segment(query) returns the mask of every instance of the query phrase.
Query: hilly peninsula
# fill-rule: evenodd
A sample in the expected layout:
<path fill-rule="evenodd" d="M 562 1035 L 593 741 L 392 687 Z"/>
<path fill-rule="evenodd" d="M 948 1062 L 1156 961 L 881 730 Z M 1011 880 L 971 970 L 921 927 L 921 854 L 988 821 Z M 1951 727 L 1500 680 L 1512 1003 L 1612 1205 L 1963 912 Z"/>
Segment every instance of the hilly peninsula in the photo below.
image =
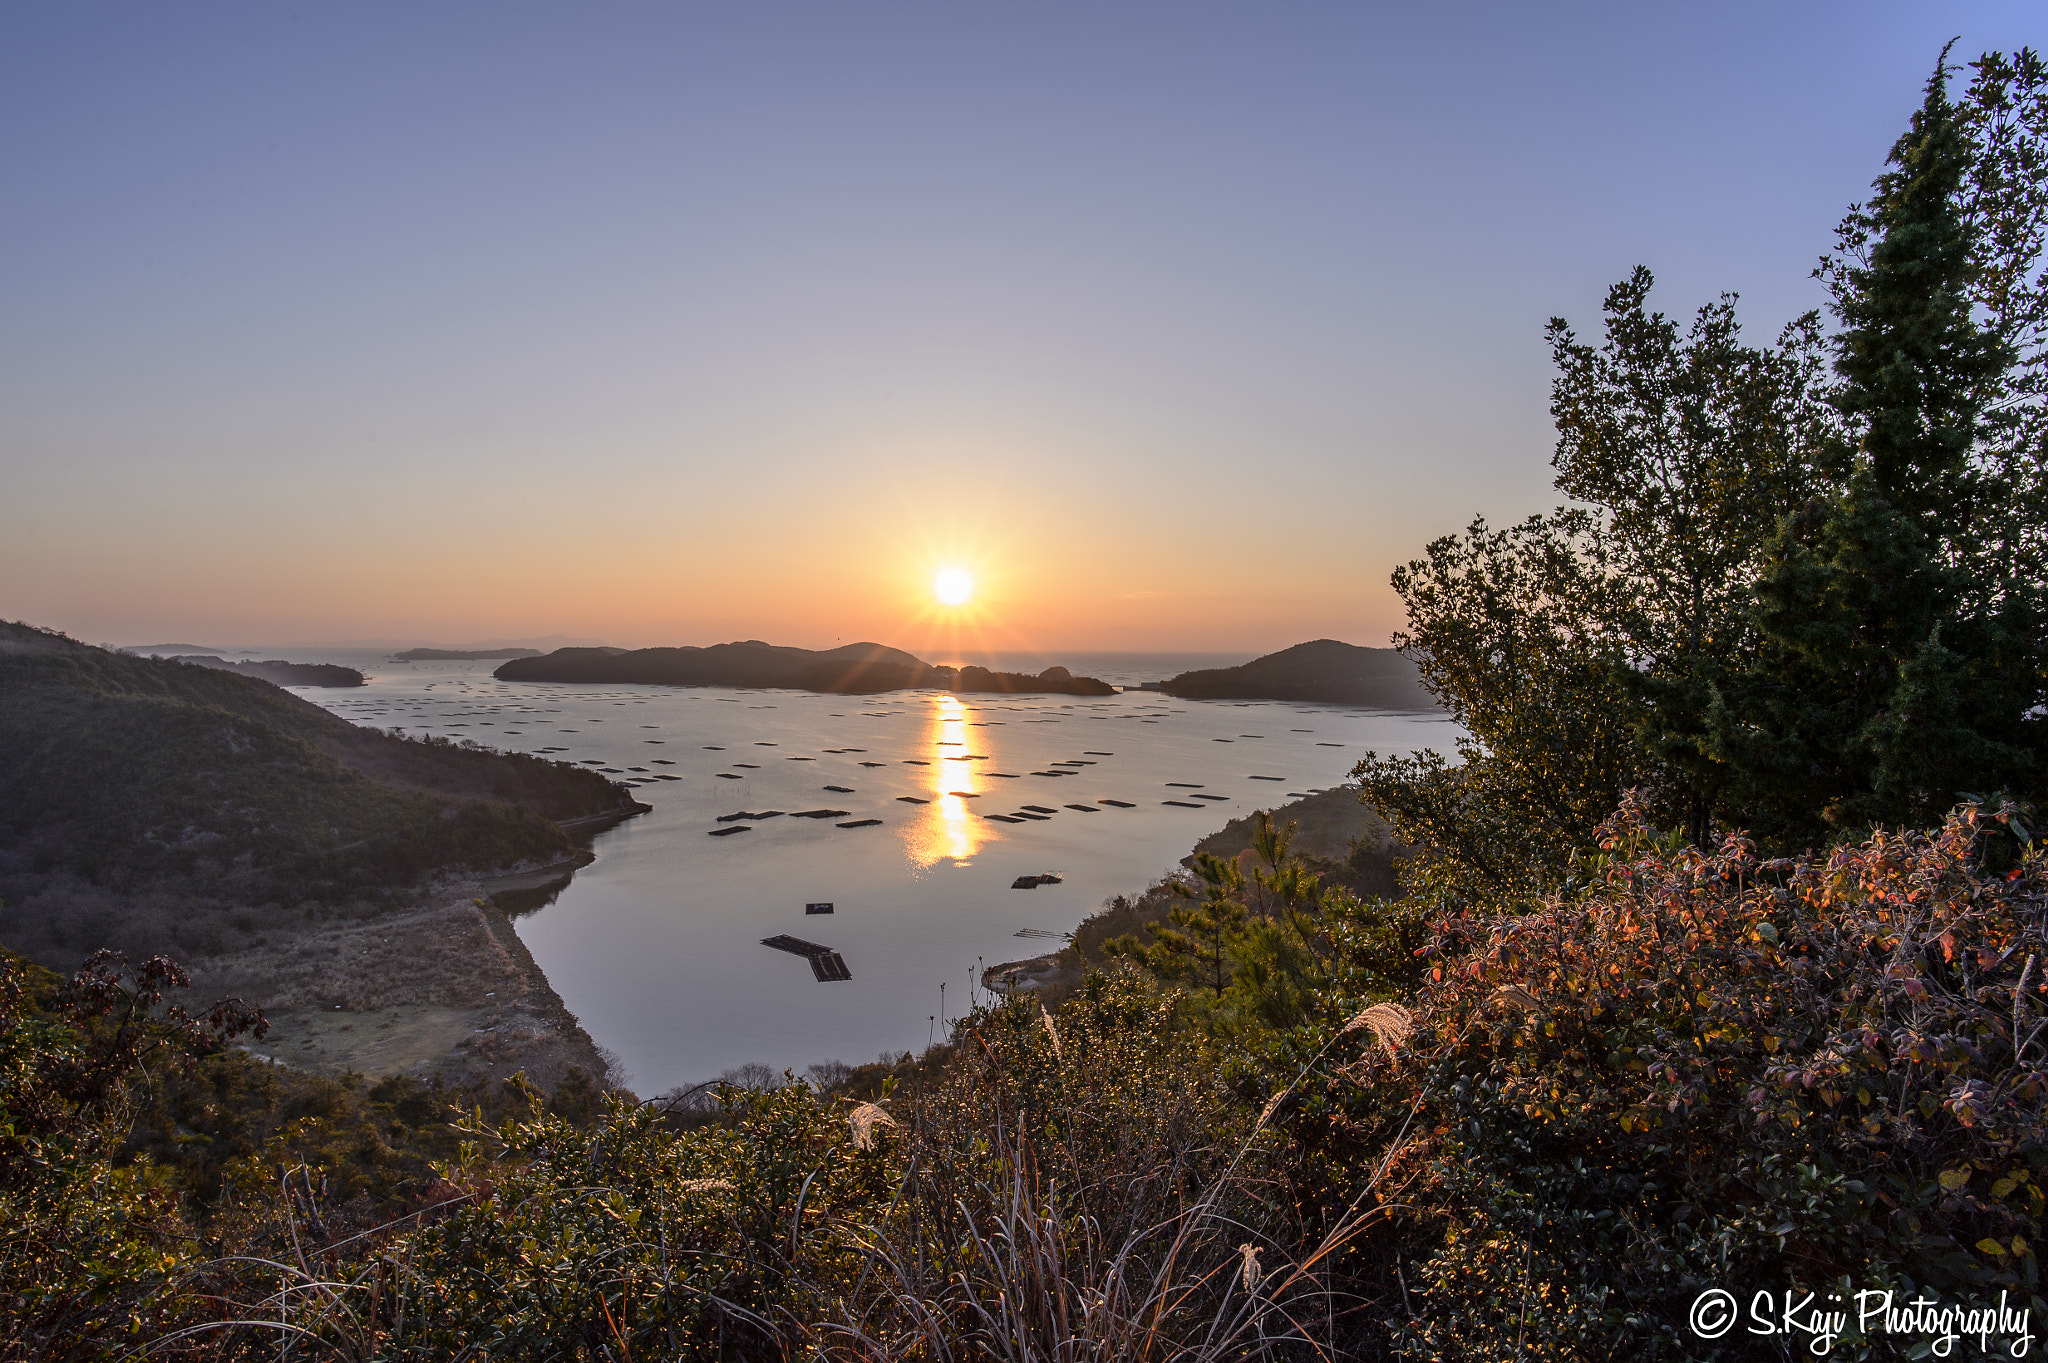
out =
<path fill-rule="evenodd" d="M 0 941 L 65 972 L 88 950 L 107 945 L 135 959 L 162 951 L 189 965 L 200 989 L 242 995 L 272 1014 L 272 1052 L 298 1065 L 369 1068 L 434 1063 L 442 1073 L 496 1077 L 522 1065 L 550 1083 L 572 1065 L 595 1074 L 604 1067 L 487 896 L 500 877 L 563 872 L 587 858 L 578 835 L 644 809 L 621 786 L 571 765 L 436 739 L 409 739 L 354 725 L 266 681 L 228 670 L 109 652 L 30 625 L 0 622 Z M 487 1034 L 502 1053 L 485 1057 L 472 1041 Z"/>
<path fill-rule="evenodd" d="M 169 658 L 171 662 L 238 673 L 244 676 L 259 678 L 278 686 L 351 687 L 365 685 L 365 679 L 361 671 L 340 665 L 296 663 L 283 660 L 245 660 L 233 662 L 212 654 L 184 654 Z"/>
<path fill-rule="evenodd" d="M 863 694 L 915 688 L 975 692 L 1113 695 L 1115 688 L 1093 678 L 1075 677 L 1064 668 L 1052 667 L 1037 675 L 996 672 L 977 667 L 934 666 L 905 652 L 875 643 L 858 643 L 820 652 L 750 640 L 702 647 L 664 647 L 633 650 L 602 648 L 563 648 L 541 657 L 515 659 L 494 670 L 498 679 L 531 682 L 612 683 L 778 688 L 842 694 Z"/>
<path fill-rule="evenodd" d="M 1160 689 L 1170 695 L 1190 699 L 1252 699 L 1332 703 L 1398 710 L 1429 710 L 1438 708 L 1436 700 L 1423 686 L 1416 663 L 1397 650 L 1361 647 L 1326 638 L 1300 644 L 1236 667 L 1185 672 L 1161 684 Z"/>

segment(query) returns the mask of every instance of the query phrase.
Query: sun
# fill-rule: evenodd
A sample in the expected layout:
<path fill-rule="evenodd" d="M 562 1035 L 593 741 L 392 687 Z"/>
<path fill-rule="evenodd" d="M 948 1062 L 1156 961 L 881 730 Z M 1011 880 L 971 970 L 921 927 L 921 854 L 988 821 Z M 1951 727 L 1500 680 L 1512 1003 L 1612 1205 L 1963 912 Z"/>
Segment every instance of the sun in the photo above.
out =
<path fill-rule="evenodd" d="M 974 580 L 964 571 L 957 569 L 947 569 L 938 573 L 933 584 L 933 592 L 939 601 L 950 606 L 964 605 L 973 596 Z"/>

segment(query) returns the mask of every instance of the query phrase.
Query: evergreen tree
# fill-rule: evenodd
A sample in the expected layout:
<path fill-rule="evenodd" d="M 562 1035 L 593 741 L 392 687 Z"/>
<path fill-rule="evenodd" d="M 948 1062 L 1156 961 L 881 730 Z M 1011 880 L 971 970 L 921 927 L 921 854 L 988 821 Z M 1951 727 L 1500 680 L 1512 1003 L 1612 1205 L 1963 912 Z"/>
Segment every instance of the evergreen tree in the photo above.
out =
<path fill-rule="evenodd" d="M 2041 725 L 2027 714 L 2043 697 L 2039 586 L 1981 551 L 2009 515 L 2012 489 L 1978 460 L 1985 401 L 2012 363 L 2012 349 L 1973 316 L 1974 236 L 1960 208 L 1974 152 L 1964 120 L 1947 96 L 1945 64 L 1938 68 L 1869 205 L 1852 215 L 1848 229 L 1872 242 L 1867 261 L 1840 273 L 1835 402 L 1846 432 L 1830 461 L 1844 485 L 1839 495 L 1808 503 L 1780 525 L 1756 591 L 1760 648 L 1749 666 L 1717 689 L 1702 752 L 1727 765 L 1736 817 L 1770 834 L 1797 841 L 1838 825 L 1923 823 L 1937 818 L 1969 790 L 2036 780 Z"/>

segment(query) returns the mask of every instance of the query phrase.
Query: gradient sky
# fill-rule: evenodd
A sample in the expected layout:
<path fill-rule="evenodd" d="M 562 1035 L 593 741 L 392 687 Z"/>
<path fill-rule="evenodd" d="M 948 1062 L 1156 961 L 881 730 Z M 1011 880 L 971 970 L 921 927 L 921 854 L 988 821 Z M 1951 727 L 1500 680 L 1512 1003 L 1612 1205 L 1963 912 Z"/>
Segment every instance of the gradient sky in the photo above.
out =
<path fill-rule="evenodd" d="M 1880 166 L 1946 38 L 1964 55 L 2048 40 L 2039 3 L 1406 4 L 12 4 L 0 18 L 0 613 L 107 642 L 464 641 L 566 633 L 622 644 L 977 639 L 998 648 L 1266 650 L 1320 635 L 1379 645 L 1401 621 L 1387 572 L 1476 513 L 1507 520 L 1550 505 L 1547 317 L 1593 328 L 1606 285 L 1645 262 L 1674 313 L 1735 289 L 1756 340 L 1820 301 L 1807 271 Z M 966 615 L 935 611 L 929 579 L 950 564 L 979 579 Z"/>

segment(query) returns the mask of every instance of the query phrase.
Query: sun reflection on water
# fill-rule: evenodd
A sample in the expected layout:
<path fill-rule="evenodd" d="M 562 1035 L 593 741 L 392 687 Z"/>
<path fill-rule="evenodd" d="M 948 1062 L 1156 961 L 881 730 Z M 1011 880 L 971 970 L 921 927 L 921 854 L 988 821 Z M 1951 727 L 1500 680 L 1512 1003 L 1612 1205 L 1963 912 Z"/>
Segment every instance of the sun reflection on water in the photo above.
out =
<path fill-rule="evenodd" d="M 943 858 L 963 863 L 975 855 L 989 835 L 988 826 L 972 808 L 981 783 L 971 745 L 980 740 L 969 738 L 968 710 L 955 696 L 941 695 L 933 703 L 926 737 L 929 804 L 923 808 L 923 817 L 905 826 L 906 853 L 915 865 L 926 868 Z"/>

